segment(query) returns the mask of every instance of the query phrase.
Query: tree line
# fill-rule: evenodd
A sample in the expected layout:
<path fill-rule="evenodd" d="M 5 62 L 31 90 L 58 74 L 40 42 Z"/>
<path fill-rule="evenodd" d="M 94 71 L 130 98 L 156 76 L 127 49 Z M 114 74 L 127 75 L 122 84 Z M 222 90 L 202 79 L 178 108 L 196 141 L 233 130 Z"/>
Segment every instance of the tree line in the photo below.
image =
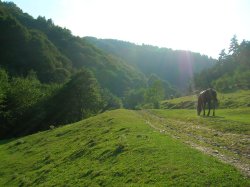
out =
<path fill-rule="evenodd" d="M 221 92 L 231 92 L 240 89 L 250 89 L 250 41 L 243 40 L 239 45 L 238 40 L 235 34 L 231 40 L 230 45 L 227 51 L 224 49 L 220 51 L 219 57 L 215 65 L 211 68 L 205 70 L 195 75 L 193 81 L 194 86 L 198 89 L 202 89 L 212 87 L 216 89 Z"/>

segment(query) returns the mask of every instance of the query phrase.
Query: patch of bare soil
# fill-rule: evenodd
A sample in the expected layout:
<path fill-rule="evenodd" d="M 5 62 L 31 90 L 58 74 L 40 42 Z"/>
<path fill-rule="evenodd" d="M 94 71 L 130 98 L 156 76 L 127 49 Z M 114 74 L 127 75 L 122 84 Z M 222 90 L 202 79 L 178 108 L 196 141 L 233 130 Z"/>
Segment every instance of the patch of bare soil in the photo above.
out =
<path fill-rule="evenodd" d="M 250 135 L 241 134 L 225 133 L 211 128 L 205 127 L 195 123 L 189 122 L 173 119 L 163 118 L 156 115 L 149 111 L 145 110 L 139 112 L 144 118 L 146 123 L 156 130 L 160 132 L 168 135 L 183 142 L 196 149 L 204 153 L 217 158 L 223 162 L 232 165 L 242 172 L 245 176 L 250 177 Z"/>

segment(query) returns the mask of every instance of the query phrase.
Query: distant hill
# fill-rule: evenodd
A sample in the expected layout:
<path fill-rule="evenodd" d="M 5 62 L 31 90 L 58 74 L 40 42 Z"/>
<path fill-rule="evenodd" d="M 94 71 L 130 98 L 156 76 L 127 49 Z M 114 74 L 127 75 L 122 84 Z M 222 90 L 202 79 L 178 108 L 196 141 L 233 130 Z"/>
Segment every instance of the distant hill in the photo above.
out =
<path fill-rule="evenodd" d="M 198 73 L 205 69 L 212 67 L 215 63 L 215 60 L 210 57 L 189 51 L 175 50 L 147 45 L 138 45 L 128 42 L 110 39 L 99 39 L 92 37 L 86 37 L 86 40 L 105 51 L 120 58 L 128 64 L 132 65 L 138 70 L 145 74 L 144 75 L 148 77 L 152 74 L 156 75 L 161 79 L 168 82 L 179 90 L 186 91 L 188 87 L 191 80 L 195 73 Z"/>

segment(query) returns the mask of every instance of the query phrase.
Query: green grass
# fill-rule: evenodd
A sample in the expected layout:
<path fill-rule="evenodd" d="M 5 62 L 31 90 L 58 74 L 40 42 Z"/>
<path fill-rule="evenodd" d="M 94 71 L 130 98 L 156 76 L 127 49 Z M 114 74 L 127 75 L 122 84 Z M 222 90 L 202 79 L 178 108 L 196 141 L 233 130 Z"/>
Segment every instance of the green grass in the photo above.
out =
<path fill-rule="evenodd" d="M 160 115 L 163 117 L 170 118 L 178 120 L 182 120 L 191 122 L 205 126 L 210 127 L 223 132 L 240 133 L 242 133 L 250 135 L 250 108 L 239 108 L 237 109 L 220 109 L 216 110 L 216 116 L 205 117 L 201 116 L 197 116 L 196 110 L 183 109 L 163 110 L 153 110 L 156 114 Z"/>
<path fill-rule="evenodd" d="M 241 90 L 231 93 L 218 93 L 219 104 L 219 108 L 237 108 L 241 107 L 245 108 L 246 107 L 250 107 L 250 90 Z M 192 95 L 183 97 L 177 98 L 175 98 L 170 100 L 166 100 L 161 103 L 162 108 L 167 109 L 196 109 L 197 96 L 195 95 Z"/>
<path fill-rule="evenodd" d="M 187 145 L 155 130 L 147 124 L 145 119 L 139 112 L 124 110 L 114 110 L 116 111 L 107 112 L 80 122 L 62 127 L 28 136 L 14 140 L 0 142 L 0 186 L 145 186 L 149 185 L 154 186 L 250 186 L 250 180 L 244 177 L 232 166 L 222 163 L 216 159 L 191 148 Z M 186 111 L 186 116 L 190 111 Z M 172 116 L 176 115 L 172 112 Z"/>
<path fill-rule="evenodd" d="M 241 90 L 231 93 L 219 93 L 218 96 L 219 100 L 221 101 L 219 106 L 222 108 L 233 108 L 246 107 L 250 107 L 250 90 Z"/>

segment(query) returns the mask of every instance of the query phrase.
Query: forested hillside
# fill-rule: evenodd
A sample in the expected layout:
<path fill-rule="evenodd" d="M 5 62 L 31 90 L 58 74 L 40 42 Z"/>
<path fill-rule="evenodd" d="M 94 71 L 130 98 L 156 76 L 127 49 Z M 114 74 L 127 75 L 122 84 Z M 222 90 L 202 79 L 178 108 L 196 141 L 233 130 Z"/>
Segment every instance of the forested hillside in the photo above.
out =
<path fill-rule="evenodd" d="M 144 77 L 132 67 L 122 62 L 118 58 L 106 54 L 100 50 L 89 44 L 83 39 L 76 37 L 71 34 L 70 30 L 54 25 L 52 20 L 39 16 L 36 20 L 24 13 L 13 3 L 1 3 L 0 9 L 1 13 L 1 29 L 0 33 L 1 41 L 1 66 L 7 70 L 12 75 L 26 76 L 31 69 L 37 73 L 39 80 L 46 83 L 51 82 L 62 83 L 79 68 L 86 68 L 92 71 L 103 87 L 105 87 L 118 96 L 122 96 L 126 90 L 133 88 L 136 86 L 144 84 Z"/>
<path fill-rule="evenodd" d="M 87 41 L 96 46 L 111 54 L 119 57 L 129 64 L 133 65 L 137 69 L 142 72 L 148 77 L 153 74 L 158 76 L 162 80 L 168 82 L 178 90 L 183 92 L 187 91 L 190 81 L 194 74 L 213 66 L 215 64 L 215 60 L 210 57 L 196 53 L 188 51 L 178 50 L 174 50 L 166 48 L 160 48 L 155 46 L 145 45 L 138 45 L 128 42 L 110 39 L 99 39 L 92 37 L 86 37 Z"/>
<path fill-rule="evenodd" d="M 119 108 L 122 106 L 122 101 L 118 97 L 122 98 L 128 90 L 141 87 L 145 87 L 146 83 L 145 77 L 133 67 L 123 62 L 115 56 L 109 55 L 86 42 L 84 39 L 73 36 L 69 30 L 55 25 L 51 19 L 46 19 L 40 16 L 36 19 L 25 13 L 13 3 L 0 2 L 0 111 L 0 138 L 16 135 L 25 134 L 49 128 L 50 125 L 55 126 L 79 120 L 108 109 Z"/>
<path fill-rule="evenodd" d="M 231 39 L 230 45 L 227 51 L 224 49 L 221 52 L 218 60 L 216 65 L 197 74 L 194 78 L 194 83 L 195 87 L 200 89 L 209 87 L 213 87 L 221 92 L 230 92 L 235 91 L 241 89 L 250 89 L 250 42 L 243 40 L 239 45 L 236 35 Z"/>

